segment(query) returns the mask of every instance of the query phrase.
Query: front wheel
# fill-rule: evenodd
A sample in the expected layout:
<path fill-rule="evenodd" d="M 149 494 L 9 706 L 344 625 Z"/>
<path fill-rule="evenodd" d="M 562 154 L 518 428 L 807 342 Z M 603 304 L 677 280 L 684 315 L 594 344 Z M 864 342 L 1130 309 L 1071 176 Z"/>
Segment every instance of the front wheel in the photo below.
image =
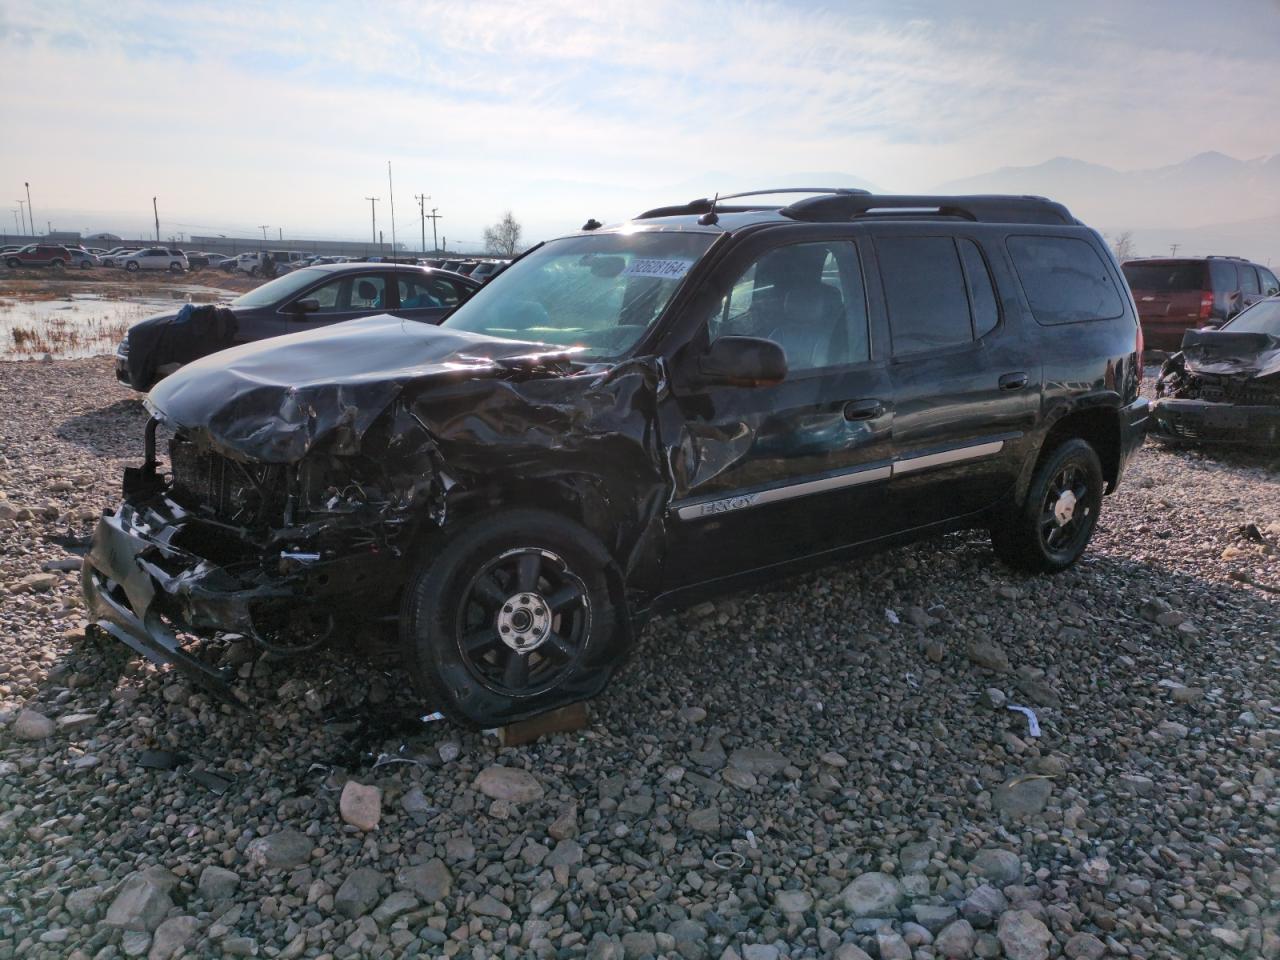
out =
<path fill-rule="evenodd" d="M 55 271 L 61 271 L 64 266 L 63 261 L 56 259 L 50 262 L 51 269 Z"/>
<path fill-rule="evenodd" d="M 1021 507 L 992 526 L 992 545 L 1001 560 L 1013 567 L 1031 572 L 1059 572 L 1074 563 L 1084 551 L 1096 526 L 1100 511 L 1104 483 L 1100 461 L 1094 448 L 1085 439 L 1073 438 L 1056 447 L 1036 468 L 1026 498 Z"/>
<path fill-rule="evenodd" d="M 493 727 L 596 695 L 604 686 L 624 656 L 628 631 L 610 593 L 605 567 L 609 559 L 602 544 L 584 528 L 557 515 L 535 510 L 507 510 L 468 524 L 452 535 L 442 548 L 424 555 L 405 589 L 401 617 L 402 651 L 413 681 L 430 708 L 442 710 L 451 720 L 472 727 Z"/>
<path fill-rule="evenodd" d="M 12 269 L 18 269 L 21 265 L 21 261 L 16 258 L 9 258 L 6 262 L 8 267 Z"/>
<path fill-rule="evenodd" d="M 91 263 L 87 260 L 85 260 L 80 262 L 80 269 L 88 269 L 91 267 Z"/>

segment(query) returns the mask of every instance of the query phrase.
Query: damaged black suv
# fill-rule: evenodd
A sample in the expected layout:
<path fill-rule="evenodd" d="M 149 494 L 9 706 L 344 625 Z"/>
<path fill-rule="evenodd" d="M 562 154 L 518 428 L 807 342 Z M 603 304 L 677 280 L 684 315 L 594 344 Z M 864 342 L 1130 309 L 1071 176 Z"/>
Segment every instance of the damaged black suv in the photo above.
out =
<path fill-rule="evenodd" d="M 361 622 L 398 621 L 405 665 L 427 704 L 468 725 L 499 724 L 600 693 L 649 613 L 814 565 L 958 528 L 990 528 L 997 555 L 1026 570 L 1056 572 L 1078 558 L 1147 423 L 1136 312 L 1116 263 L 1096 233 L 1044 198 L 876 196 L 850 190 L 808 191 L 787 206 L 757 202 L 758 193 L 656 209 L 614 228 L 589 222 L 582 232 L 533 247 L 436 328 L 382 315 L 234 348 L 187 365 L 150 393 L 145 464 L 126 471 L 124 504 L 100 521 L 84 570 L 84 592 L 100 626 L 129 645 L 233 695 L 194 636 L 236 632 L 277 653 L 305 651 Z M 159 432 L 170 438 L 162 464 Z"/>

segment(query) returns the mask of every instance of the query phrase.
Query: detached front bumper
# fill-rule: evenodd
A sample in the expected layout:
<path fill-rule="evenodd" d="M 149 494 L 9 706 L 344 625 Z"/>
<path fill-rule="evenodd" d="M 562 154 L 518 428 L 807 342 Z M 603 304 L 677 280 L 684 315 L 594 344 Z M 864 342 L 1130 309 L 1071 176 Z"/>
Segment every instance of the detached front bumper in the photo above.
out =
<path fill-rule="evenodd" d="M 126 503 L 114 514 L 105 514 L 96 527 L 91 548 L 82 567 L 82 586 L 88 609 L 100 628 L 154 662 L 171 665 L 227 702 L 242 704 L 227 682 L 231 677 L 182 648 L 176 631 L 210 632 L 225 631 L 253 635 L 252 607 L 296 597 L 286 577 L 278 585 L 247 587 L 221 568 L 175 544 L 189 519 L 181 507 L 162 496 L 152 506 L 136 507 Z"/>
<path fill-rule="evenodd" d="M 1163 397 L 1152 404 L 1153 433 L 1162 440 L 1256 446 L 1280 446 L 1280 405 L 1245 405 Z"/>

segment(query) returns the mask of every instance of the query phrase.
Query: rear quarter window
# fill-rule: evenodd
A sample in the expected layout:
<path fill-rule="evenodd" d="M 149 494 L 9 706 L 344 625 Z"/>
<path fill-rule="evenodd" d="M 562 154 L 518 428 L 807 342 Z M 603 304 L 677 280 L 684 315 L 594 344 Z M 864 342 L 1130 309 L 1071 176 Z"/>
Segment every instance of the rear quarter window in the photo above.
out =
<path fill-rule="evenodd" d="M 1088 241 L 1070 237 L 1028 236 L 1010 236 L 1007 241 L 1008 249 L 1035 320 L 1044 326 L 1118 318 L 1124 314 L 1124 302 L 1103 260 Z"/>

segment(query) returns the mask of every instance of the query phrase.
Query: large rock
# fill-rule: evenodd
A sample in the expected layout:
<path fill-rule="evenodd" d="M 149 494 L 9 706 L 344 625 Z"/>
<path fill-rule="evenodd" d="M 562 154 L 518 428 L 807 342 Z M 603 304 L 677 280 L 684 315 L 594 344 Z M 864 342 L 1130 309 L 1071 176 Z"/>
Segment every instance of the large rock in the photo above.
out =
<path fill-rule="evenodd" d="M 310 838 L 293 829 L 287 829 L 278 833 L 255 839 L 248 844 L 246 851 L 250 863 L 265 869 L 291 869 L 309 861 L 314 845 Z"/>
<path fill-rule="evenodd" d="M 993 794 L 992 803 L 995 809 L 1001 813 L 1011 817 L 1018 818 L 1033 816 L 1043 811 L 1052 792 L 1052 782 L 1043 776 L 1020 776 L 1012 779 L 1001 785 Z"/>
<path fill-rule="evenodd" d="M 857 877 L 840 893 L 839 899 L 846 912 L 856 917 L 891 917 L 895 915 L 904 895 L 901 885 L 894 877 L 878 872 L 868 872 Z"/>
<path fill-rule="evenodd" d="M 13 723 L 12 730 L 13 734 L 18 740 L 33 741 L 45 739 L 53 735 L 55 728 L 54 721 L 35 710 L 23 709 L 18 714 Z"/>
<path fill-rule="evenodd" d="M 1008 850 L 994 847 L 987 847 L 979 851 L 970 862 L 970 867 L 986 879 L 990 880 L 995 886 L 1001 888 L 1019 882 L 1022 877 L 1022 865 L 1018 855 Z"/>
<path fill-rule="evenodd" d="M 363 831 L 372 831 L 378 827 L 381 813 L 381 791 L 378 787 L 364 785 L 350 779 L 344 786 L 339 799 L 340 814 L 343 821 Z"/>
<path fill-rule="evenodd" d="M 1049 954 L 1048 946 L 1052 939 L 1052 935 L 1044 923 L 1027 910 L 1009 910 L 1001 916 L 997 930 L 997 936 L 1004 950 L 1007 960 L 1048 960 Z"/>
<path fill-rule="evenodd" d="M 441 859 L 433 859 L 423 864 L 408 866 L 400 869 L 395 876 L 396 886 L 412 891 L 423 902 L 429 904 L 441 901 L 450 895 L 452 887 L 452 875 Z"/>
<path fill-rule="evenodd" d="M 961 906 L 962 915 L 975 927 L 984 928 L 992 926 L 1000 915 L 1008 908 L 1008 901 L 1000 890 L 989 884 L 983 884 L 970 893 Z M 1021 877 L 1021 869 L 1019 865 L 1018 873 L 1013 882 Z"/>
<path fill-rule="evenodd" d="M 187 946 L 195 936 L 201 924 L 194 916 L 178 916 L 166 920 L 157 927 L 146 960 L 171 960 L 184 954 Z"/>
<path fill-rule="evenodd" d="M 788 759 L 782 754 L 771 749 L 746 747 L 733 750 L 728 757 L 728 765 L 742 771 L 756 775 L 772 776 L 782 772 L 789 764 Z"/>
<path fill-rule="evenodd" d="M 215 902 L 230 899 L 234 894 L 240 882 L 239 876 L 233 871 L 214 865 L 209 865 L 202 870 L 197 886 L 197 895 L 202 899 L 209 902 Z"/>
<path fill-rule="evenodd" d="M 933 943 L 935 954 L 948 960 L 966 960 L 971 957 L 977 938 L 975 930 L 967 920 L 961 919 L 952 922 L 938 932 Z"/>
<path fill-rule="evenodd" d="M 400 916 L 413 910 L 418 906 L 418 900 L 412 892 L 405 890 L 398 890 L 389 895 L 372 913 L 372 917 L 379 926 L 386 926 Z"/>
<path fill-rule="evenodd" d="M 171 872 L 159 867 L 151 867 L 146 870 L 132 874 L 122 884 L 105 917 L 105 925 L 129 931 L 152 932 L 159 926 L 172 905 L 171 892 L 177 884 L 177 879 Z"/>
<path fill-rule="evenodd" d="M 982 668 L 997 672 L 1005 673 L 1010 672 L 1012 668 L 1006 652 L 999 644 L 991 641 L 975 641 L 967 648 L 967 655 L 970 661 Z"/>
<path fill-rule="evenodd" d="M 343 916 L 354 919 L 364 916 L 378 901 L 385 880 L 381 873 L 371 868 L 358 868 L 348 875 L 336 893 L 334 899 L 334 909 Z"/>
<path fill-rule="evenodd" d="M 481 771 L 474 781 L 474 788 L 489 797 L 514 803 L 528 803 L 541 799 L 544 794 L 543 787 L 532 774 L 525 770 L 499 765 L 493 765 Z"/>

